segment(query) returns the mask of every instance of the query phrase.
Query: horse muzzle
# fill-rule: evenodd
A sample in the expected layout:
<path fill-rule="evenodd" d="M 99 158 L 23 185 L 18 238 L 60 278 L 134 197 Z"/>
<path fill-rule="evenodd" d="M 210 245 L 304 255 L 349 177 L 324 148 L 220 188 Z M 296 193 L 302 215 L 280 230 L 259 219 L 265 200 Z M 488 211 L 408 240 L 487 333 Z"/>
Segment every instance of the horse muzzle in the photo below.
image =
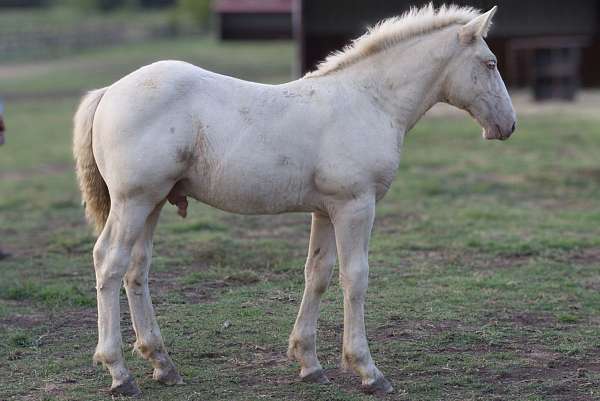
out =
<path fill-rule="evenodd" d="M 509 138 L 516 129 L 516 121 L 513 121 L 509 127 L 503 129 L 499 124 L 495 124 L 491 125 L 485 127 L 482 134 L 485 139 L 490 140 L 505 140 Z"/>

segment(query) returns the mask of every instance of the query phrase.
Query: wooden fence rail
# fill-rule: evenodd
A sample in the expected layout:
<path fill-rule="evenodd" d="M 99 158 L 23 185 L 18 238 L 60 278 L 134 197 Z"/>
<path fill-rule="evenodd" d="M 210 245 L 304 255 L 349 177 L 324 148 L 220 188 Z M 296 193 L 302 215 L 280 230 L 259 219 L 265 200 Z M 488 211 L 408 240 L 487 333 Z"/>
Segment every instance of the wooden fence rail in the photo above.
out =
<path fill-rule="evenodd" d="M 134 42 L 172 35 L 173 31 L 167 23 L 138 26 L 125 26 L 121 23 L 93 23 L 66 30 L 59 27 L 24 27 L 0 33 L 0 62 L 28 59 L 41 59 L 91 48 Z"/>

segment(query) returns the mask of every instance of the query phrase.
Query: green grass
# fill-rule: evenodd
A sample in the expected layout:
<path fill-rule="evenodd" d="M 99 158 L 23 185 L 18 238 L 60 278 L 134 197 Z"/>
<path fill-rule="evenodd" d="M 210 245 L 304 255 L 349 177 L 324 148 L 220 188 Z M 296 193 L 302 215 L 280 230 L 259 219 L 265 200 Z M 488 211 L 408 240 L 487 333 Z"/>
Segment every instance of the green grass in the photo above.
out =
<path fill-rule="evenodd" d="M 477 126 L 466 117 L 425 119 L 407 137 L 397 181 L 379 206 L 371 247 L 370 287 L 366 308 L 367 329 L 374 358 L 398 390 L 389 400 L 600 400 L 600 236 L 600 122 L 572 117 L 534 116 L 521 118 L 519 131 L 506 143 L 482 141 Z M 146 62 L 166 57 L 187 59 L 217 71 L 264 82 L 284 81 L 289 75 L 293 48 L 287 43 L 220 44 L 208 39 L 187 39 L 105 49 L 0 74 L 0 87 L 13 97 L 7 104 L 8 144 L 0 149 L 0 248 L 11 255 L 0 263 L 0 400 L 106 400 L 110 378 L 103 369 L 90 367 L 96 339 L 94 274 L 90 258 L 94 238 L 83 219 L 70 156 L 70 120 L 80 91 L 106 84 Z M 374 400 L 360 392 L 358 378 L 339 371 L 342 324 L 341 291 L 336 279 L 324 297 L 318 337 L 319 357 L 335 383 L 324 388 L 297 382 L 298 365 L 285 361 L 287 341 L 302 294 L 302 269 L 309 231 L 309 215 L 250 217 L 235 216 L 194 202 L 185 221 L 170 207 L 165 208 L 157 233 L 151 279 L 154 302 L 165 341 L 187 384 L 167 389 L 151 381 L 151 367 L 130 352 L 134 338 L 125 304 L 122 327 L 127 361 L 147 400 Z"/>

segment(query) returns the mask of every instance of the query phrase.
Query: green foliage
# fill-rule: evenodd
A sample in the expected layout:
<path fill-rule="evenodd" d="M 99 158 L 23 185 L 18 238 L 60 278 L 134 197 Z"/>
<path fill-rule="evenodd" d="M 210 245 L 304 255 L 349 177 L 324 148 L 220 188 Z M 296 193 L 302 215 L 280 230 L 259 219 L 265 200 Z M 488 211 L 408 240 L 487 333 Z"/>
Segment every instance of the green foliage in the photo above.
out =
<path fill-rule="evenodd" d="M 59 0 L 58 4 L 67 7 L 88 11 L 97 10 L 97 11 L 108 12 L 117 10 L 127 6 L 134 5 L 133 0 Z"/>
<path fill-rule="evenodd" d="M 210 14 L 211 8 L 210 10 L 211 0 L 178 0 L 178 6 L 181 12 L 187 14 L 199 24 L 205 24 L 209 21 Z"/>
<path fill-rule="evenodd" d="M 171 29 L 175 32 L 183 31 L 207 31 L 210 26 L 211 18 L 211 0 L 177 0 L 177 4 L 172 10 L 169 18 L 170 20 Z"/>
<path fill-rule="evenodd" d="M 24 332 L 18 332 L 10 336 L 9 340 L 9 344 L 19 348 L 24 348 L 31 347 L 34 343 L 32 338 Z"/>

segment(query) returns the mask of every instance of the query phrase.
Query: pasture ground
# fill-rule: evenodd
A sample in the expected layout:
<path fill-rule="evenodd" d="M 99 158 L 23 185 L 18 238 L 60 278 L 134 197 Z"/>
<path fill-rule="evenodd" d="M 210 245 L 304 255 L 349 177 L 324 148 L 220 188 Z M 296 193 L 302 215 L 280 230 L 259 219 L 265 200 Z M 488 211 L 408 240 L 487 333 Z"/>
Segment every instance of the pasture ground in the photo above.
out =
<path fill-rule="evenodd" d="M 523 115 L 517 134 L 506 143 L 482 141 L 478 128 L 466 115 L 431 117 L 421 122 L 407 138 L 397 179 L 386 198 L 379 204 L 371 248 L 370 286 L 367 303 L 367 329 L 373 356 L 397 390 L 390 400 L 600 400 L 600 119 L 563 113 Z M 91 255 L 94 237 L 84 221 L 70 156 L 70 122 L 80 91 L 107 84 L 140 65 L 156 59 L 179 57 L 221 72 L 267 83 L 287 80 L 293 49 L 288 43 L 220 45 L 207 39 L 134 45 L 92 52 L 53 62 L 0 67 L 0 87 L 6 97 L 7 145 L 0 149 L 0 249 L 10 255 L 0 260 L 0 400 L 106 400 L 110 378 L 103 368 L 92 366 L 91 357 L 96 341 L 95 289 Z M 304 258 L 309 232 L 309 215 L 299 214 L 247 218 L 226 213 L 192 202 L 187 220 L 179 219 L 173 207 L 165 207 L 156 237 L 150 288 L 165 341 L 187 384 L 169 389 L 152 382 L 150 367 L 130 351 L 134 338 L 124 297 L 122 303 L 125 356 L 147 400 L 374 400 L 360 392 L 358 378 L 338 370 L 342 327 L 341 289 L 335 279 L 323 301 L 318 340 L 319 356 L 334 384 L 324 387 L 297 382 L 298 365 L 286 361 L 287 340 L 302 295 Z"/>

